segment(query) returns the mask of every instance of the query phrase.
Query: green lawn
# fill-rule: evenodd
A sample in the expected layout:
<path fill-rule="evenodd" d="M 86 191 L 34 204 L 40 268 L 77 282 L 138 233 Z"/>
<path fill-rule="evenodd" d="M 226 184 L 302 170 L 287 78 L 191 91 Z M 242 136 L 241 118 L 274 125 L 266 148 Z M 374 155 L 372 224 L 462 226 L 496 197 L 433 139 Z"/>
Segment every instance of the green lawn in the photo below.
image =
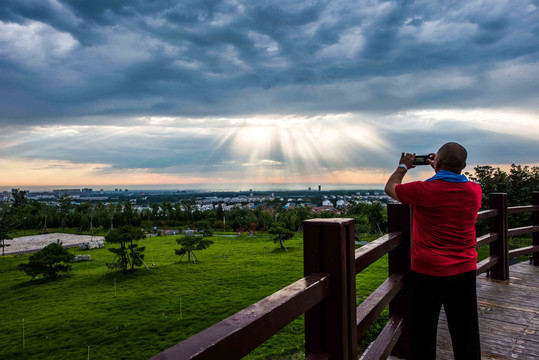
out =
<path fill-rule="evenodd" d="M 91 254 L 93 261 L 89 263 L 75 263 L 73 271 L 55 279 L 29 280 L 25 273 L 15 270 L 18 263 L 27 262 L 28 255 L 0 257 L 0 302 L 2 309 L 0 359 L 87 359 L 90 345 L 90 359 L 146 359 L 250 305 L 295 281 L 303 276 L 302 238 L 299 233 L 295 238 L 286 242 L 289 252 L 282 252 L 276 249 L 269 235 L 211 238 L 215 242 L 210 248 L 196 254 L 200 262 L 196 264 L 179 263 L 174 251 L 178 247 L 173 236 L 147 238 L 139 242 L 141 246 L 146 246 L 146 262 L 151 270 L 141 268 L 135 273 L 127 276 L 113 270 L 105 277 L 106 264 L 112 260 L 113 254 L 105 249 L 85 251 L 71 250 L 74 254 Z M 303 318 L 299 318 L 250 354 L 246 359 L 279 359 L 301 358 L 304 344 Z M 372 265 L 357 277 L 357 303 L 361 302 L 380 284 L 387 278 L 387 258 L 385 257 Z M 387 318 L 387 309 L 373 328 L 373 334 L 382 327 Z M 488 247 L 480 250 L 480 258 L 487 255 Z M 362 344 L 367 344 L 372 338 L 372 333 Z M 24 349 L 23 344 L 23 318 L 24 322 Z"/>
<path fill-rule="evenodd" d="M 200 262 L 196 264 L 179 263 L 174 251 L 178 247 L 173 236 L 147 238 L 138 243 L 147 248 L 145 260 L 151 270 L 141 268 L 135 273 L 127 276 L 115 271 L 103 276 L 114 255 L 105 249 L 97 249 L 83 252 L 72 250 L 74 254 L 91 254 L 93 261 L 89 263 L 75 263 L 73 271 L 55 279 L 30 280 L 27 275 L 15 269 L 18 263 L 27 262 L 28 255 L 8 256 L 0 259 L 0 301 L 2 308 L 0 359 L 86 359 L 90 348 L 90 359 L 146 359 L 273 293 L 303 276 L 303 259 L 301 234 L 286 242 L 289 252 L 276 250 L 269 235 L 257 235 L 253 237 L 245 236 L 238 237 L 213 237 L 214 244 L 210 248 L 196 254 Z M 303 350 L 303 319 L 299 318 L 249 355 L 249 359 L 287 358 L 300 357 Z M 358 300 L 362 299 L 386 279 L 387 267 L 380 261 L 358 278 Z M 23 344 L 23 318 L 24 322 L 24 349 Z"/>

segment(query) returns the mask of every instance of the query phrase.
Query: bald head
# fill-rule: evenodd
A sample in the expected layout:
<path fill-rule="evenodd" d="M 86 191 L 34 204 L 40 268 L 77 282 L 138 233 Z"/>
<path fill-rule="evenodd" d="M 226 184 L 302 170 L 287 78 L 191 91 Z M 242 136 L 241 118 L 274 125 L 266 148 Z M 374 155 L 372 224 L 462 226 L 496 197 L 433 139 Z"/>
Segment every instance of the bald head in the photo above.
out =
<path fill-rule="evenodd" d="M 457 143 L 451 142 L 443 145 L 437 152 L 436 156 L 438 163 L 438 170 L 447 170 L 455 173 L 460 174 L 462 170 L 466 166 L 467 152 L 465 148 Z"/>

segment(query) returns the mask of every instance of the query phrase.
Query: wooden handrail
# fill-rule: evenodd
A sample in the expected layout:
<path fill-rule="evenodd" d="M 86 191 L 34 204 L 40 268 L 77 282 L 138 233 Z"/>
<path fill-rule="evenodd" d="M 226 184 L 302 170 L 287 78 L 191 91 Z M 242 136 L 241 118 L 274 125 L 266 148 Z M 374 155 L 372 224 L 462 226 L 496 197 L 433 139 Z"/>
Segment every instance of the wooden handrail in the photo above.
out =
<path fill-rule="evenodd" d="M 384 235 L 369 243 L 355 250 L 355 268 L 356 274 L 363 270 L 393 249 L 400 245 L 402 241 L 402 233 L 399 232 L 395 233 L 391 233 Z"/>
<path fill-rule="evenodd" d="M 494 217 L 498 215 L 498 211 L 495 209 L 490 209 L 488 210 L 479 211 L 478 213 L 477 220 L 481 220 Z"/>
<path fill-rule="evenodd" d="M 533 246 L 529 246 L 515 249 L 509 251 L 508 253 L 508 257 L 510 258 L 514 258 L 519 256 L 526 255 L 534 253 L 539 252 L 539 246 L 535 245 L 536 246 L 532 245 Z"/>
<path fill-rule="evenodd" d="M 496 256 L 489 256 L 489 257 L 483 260 L 477 264 L 477 269 L 476 274 L 478 275 L 484 272 L 489 269 L 493 266 L 499 263 L 499 258 Z"/>
<path fill-rule="evenodd" d="M 512 207 L 508 207 L 507 212 L 509 214 L 514 214 L 528 212 L 539 212 L 539 205 L 528 205 L 524 206 L 520 206 Z"/>
<path fill-rule="evenodd" d="M 390 354 L 392 350 L 399 338 L 404 328 L 404 321 L 403 317 L 399 315 L 396 315 L 391 317 L 378 337 L 364 353 L 360 360 L 373 360 L 386 359 Z"/>
<path fill-rule="evenodd" d="M 526 227 L 513 228 L 508 230 L 508 236 L 511 237 L 537 232 L 539 232 L 539 226 L 524 226 Z"/>
<path fill-rule="evenodd" d="M 497 240 L 498 238 L 498 234 L 496 233 L 490 233 L 486 234 L 477 238 L 476 246 L 476 249 L 482 246 L 484 246 L 493 242 Z"/>
<path fill-rule="evenodd" d="M 281 329 L 290 322 L 317 304 L 329 295 L 329 278 L 327 274 L 312 274 L 303 278 L 243 310 L 151 358 L 153 360 L 160 360 L 173 359 L 177 360 L 190 359 L 217 359 L 221 358 L 238 359 L 247 354 Z"/>
<path fill-rule="evenodd" d="M 401 274 L 393 274 L 366 299 L 358 306 L 356 311 L 357 323 L 357 338 L 360 339 L 367 331 L 384 309 L 396 295 L 404 286 L 404 276 Z"/>

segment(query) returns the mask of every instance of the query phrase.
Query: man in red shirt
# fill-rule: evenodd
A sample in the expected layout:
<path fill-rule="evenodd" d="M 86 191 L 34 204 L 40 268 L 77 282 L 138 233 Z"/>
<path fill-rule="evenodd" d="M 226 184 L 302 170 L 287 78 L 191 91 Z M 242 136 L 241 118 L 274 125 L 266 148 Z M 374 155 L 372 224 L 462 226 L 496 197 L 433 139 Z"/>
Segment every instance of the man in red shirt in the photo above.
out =
<path fill-rule="evenodd" d="M 447 318 L 452 341 L 454 355 L 456 360 L 481 359 L 477 313 L 476 278 L 477 261 L 475 223 L 481 204 L 481 189 L 479 185 L 469 181 L 461 172 L 466 165 L 467 152 L 464 147 L 456 143 L 447 143 L 439 149 L 433 160 L 428 160 L 436 173 L 433 177 L 427 180 L 402 184 L 402 180 L 409 169 L 414 168 L 415 154 L 402 153 L 398 169 L 391 175 L 384 190 L 390 197 L 413 207 L 413 227 L 411 257 L 412 262 L 410 280 L 412 307 L 412 359 L 436 359 L 437 325 L 440 311 L 443 304 Z"/>

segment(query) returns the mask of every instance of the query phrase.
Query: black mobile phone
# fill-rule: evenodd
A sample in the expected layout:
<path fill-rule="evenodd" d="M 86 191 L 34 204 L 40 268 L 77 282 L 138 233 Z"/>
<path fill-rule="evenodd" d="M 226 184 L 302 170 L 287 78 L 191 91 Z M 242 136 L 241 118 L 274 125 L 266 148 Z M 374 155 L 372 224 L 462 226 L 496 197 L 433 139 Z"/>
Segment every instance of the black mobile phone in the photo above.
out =
<path fill-rule="evenodd" d="M 415 159 L 413 164 L 417 166 L 418 165 L 429 165 L 428 161 L 427 161 L 428 159 L 433 160 L 433 157 L 430 155 L 416 155 Z"/>

